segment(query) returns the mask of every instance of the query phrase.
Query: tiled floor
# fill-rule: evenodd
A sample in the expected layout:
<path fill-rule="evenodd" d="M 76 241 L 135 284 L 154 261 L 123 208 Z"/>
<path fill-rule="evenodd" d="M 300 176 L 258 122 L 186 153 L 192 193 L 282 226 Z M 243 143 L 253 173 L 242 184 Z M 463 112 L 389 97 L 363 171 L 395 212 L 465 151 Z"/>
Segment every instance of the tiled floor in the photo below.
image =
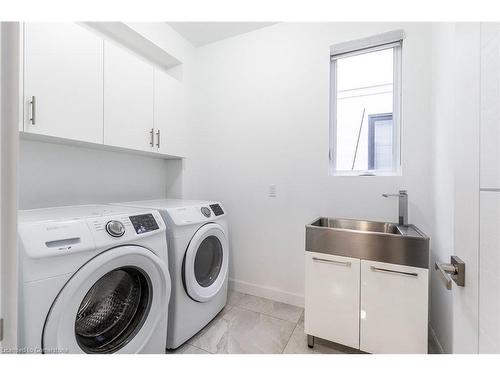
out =
<path fill-rule="evenodd" d="M 229 295 L 228 304 L 218 316 L 201 331 L 185 344 L 176 350 L 168 353 L 181 354 L 280 354 L 337 354 L 360 353 L 356 350 L 316 338 L 314 348 L 310 349 L 307 345 L 307 340 L 304 330 L 303 308 L 237 292 L 231 291 Z M 436 347 L 429 342 L 429 353 L 437 353 Z"/>
<path fill-rule="evenodd" d="M 222 312 L 199 333 L 173 353 L 178 354 L 207 354 L 211 353 L 242 354 L 277 354 L 284 353 L 288 354 L 313 353 L 343 354 L 357 351 L 318 339 L 317 338 L 313 349 L 308 348 L 306 336 L 304 330 L 303 309 L 298 307 L 233 291 L 229 295 L 228 304 Z"/>

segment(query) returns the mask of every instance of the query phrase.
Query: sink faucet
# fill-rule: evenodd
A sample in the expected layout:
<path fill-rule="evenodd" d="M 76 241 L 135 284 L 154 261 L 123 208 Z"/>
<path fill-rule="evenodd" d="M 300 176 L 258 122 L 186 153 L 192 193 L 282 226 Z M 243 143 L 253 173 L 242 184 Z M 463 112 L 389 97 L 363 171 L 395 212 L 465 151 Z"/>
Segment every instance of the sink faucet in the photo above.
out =
<path fill-rule="evenodd" d="M 400 190 L 398 194 L 382 194 L 382 196 L 386 198 L 396 196 L 394 197 L 399 197 L 399 225 L 407 226 L 408 224 L 408 195 L 406 190 Z"/>

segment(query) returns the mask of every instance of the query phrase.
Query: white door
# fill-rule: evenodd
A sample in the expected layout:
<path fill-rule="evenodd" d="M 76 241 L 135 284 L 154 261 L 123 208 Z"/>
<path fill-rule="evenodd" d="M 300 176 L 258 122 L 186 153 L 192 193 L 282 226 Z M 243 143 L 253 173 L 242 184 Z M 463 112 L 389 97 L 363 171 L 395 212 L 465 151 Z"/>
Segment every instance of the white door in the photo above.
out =
<path fill-rule="evenodd" d="M 427 354 L 428 338 L 428 278 L 429 274 L 427 269 L 362 260 L 361 265 L 361 289 L 360 350 L 371 353 L 380 354 Z"/>
<path fill-rule="evenodd" d="M 95 143 L 102 143 L 103 111 L 102 97 L 103 87 L 103 40 L 83 27 L 73 23 L 25 23 L 24 33 L 24 131 L 28 132 Z"/>
<path fill-rule="evenodd" d="M 480 288 L 479 299 L 479 353 L 500 353 L 500 279 L 499 275 L 500 259 L 500 119 L 500 23 L 483 23 L 481 27 L 481 102 L 480 171 L 480 219 L 479 284 Z"/>
<path fill-rule="evenodd" d="M 352 258 L 312 252 L 306 252 L 305 291 L 305 334 L 315 336 L 354 348 L 359 348 L 359 328 L 360 260 Z"/>
<path fill-rule="evenodd" d="M 460 287 L 453 283 L 452 288 L 453 312 L 453 353 L 478 353 L 478 342 L 479 266 L 478 261 L 479 245 L 479 157 L 480 103 L 480 25 L 476 23 L 457 23 L 455 29 L 456 37 L 454 62 L 449 62 L 455 64 L 455 86 L 454 91 L 455 107 L 454 135 L 455 155 L 454 208 L 454 246 L 453 253 L 464 261 L 466 265 L 465 287 Z"/>
<path fill-rule="evenodd" d="M 98 354 L 113 353 L 139 353 L 157 331 L 161 320 L 167 313 L 170 294 L 170 283 L 167 267 L 160 258 L 147 249 L 137 246 L 121 246 L 107 251 L 95 257 L 78 270 L 65 285 L 54 302 L 47 317 L 43 332 L 42 346 L 45 353 L 94 353 Z"/>
<path fill-rule="evenodd" d="M 186 108 L 186 96 L 183 84 L 178 79 L 159 69 L 155 69 L 154 121 L 155 127 L 155 144 L 156 148 L 160 153 L 178 156 L 185 156 L 186 134 L 185 136 Z"/>
<path fill-rule="evenodd" d="M 104 144 L 145 151 L 150 151 L 154 150 L 153 97 L 153 67 L 144 60 L 112 42 L 105 41 L 104 50 Z"/>
<path fill-rule="evenodd" d="M 193 236 L 186 251 L 184 260 L 183 275 L 186 290 L 189 296 L 194 300 L 200 302 L 205 302 L 210 300 L 223 288 L 226 277 L 227 279 L 229 253 L 228 240 L 221 225 L 210 223 L 201 227 Z"/>

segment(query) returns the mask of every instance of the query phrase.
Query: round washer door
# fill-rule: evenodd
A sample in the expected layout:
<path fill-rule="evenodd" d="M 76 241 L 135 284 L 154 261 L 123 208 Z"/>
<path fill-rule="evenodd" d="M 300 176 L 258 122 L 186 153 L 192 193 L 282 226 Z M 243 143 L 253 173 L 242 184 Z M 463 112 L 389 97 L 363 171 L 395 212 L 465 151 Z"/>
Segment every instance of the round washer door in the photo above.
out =
<path fill-rule="evenodd" d="M 167 268 L 163 261 L 148 249 L 138 246 L 121 246 L 103 252 L 86 263 L 70 278 L 53 303 L 45 323 L 42 346 L 45 353 L 61 352 L 78 353 L 138 353 L 148 342 L 152 335 L 156 333 L 158 324 L 167 312 L 171 286 Z"/>
<path fill-rule="evenodd" d="M 227 275 L 228 267 L 228 258 L 229 254 L 228 241 L 223 229 L 220 225 L 214 223 L 210 223 L 201 227 L 192 238 L 186 251 L 183 272 L 186 291 L 191 298 L 199 302 L 206 302 L 213 298 L 222 288 Z"/>

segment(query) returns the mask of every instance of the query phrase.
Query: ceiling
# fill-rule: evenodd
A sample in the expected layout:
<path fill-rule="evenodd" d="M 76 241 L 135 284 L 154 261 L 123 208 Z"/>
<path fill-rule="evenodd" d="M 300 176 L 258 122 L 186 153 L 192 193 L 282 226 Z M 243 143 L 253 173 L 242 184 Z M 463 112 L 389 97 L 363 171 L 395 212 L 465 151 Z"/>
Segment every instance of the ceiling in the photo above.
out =
<path fill-rule="evenodd" d="M 225 39 L 231 37 L 275 24 L 277 22 L 169 22 L 167 23 L 192 44 L 197 47 Z"/>

